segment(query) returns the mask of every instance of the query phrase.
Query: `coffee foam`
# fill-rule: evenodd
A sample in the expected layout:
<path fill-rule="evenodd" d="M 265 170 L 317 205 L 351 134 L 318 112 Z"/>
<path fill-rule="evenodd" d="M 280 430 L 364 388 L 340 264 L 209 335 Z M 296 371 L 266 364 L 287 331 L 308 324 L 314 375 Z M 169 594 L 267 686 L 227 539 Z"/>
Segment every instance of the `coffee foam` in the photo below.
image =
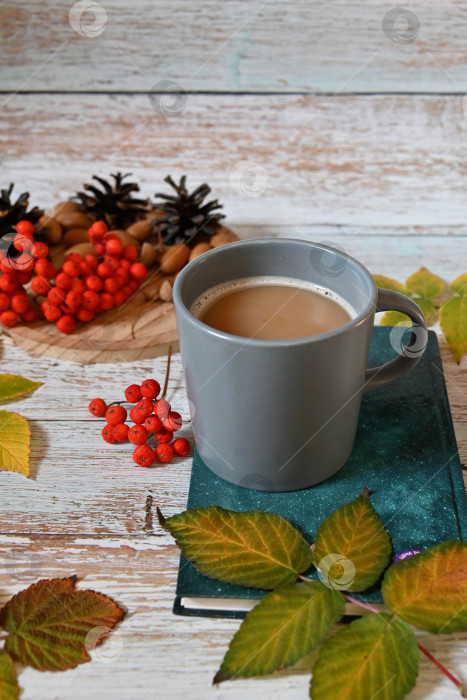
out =
<path fill-rule="evenodd" d="M 197 318 L 201 317 L 213 303 L 223 296 L 235 291 L 252 287 L 269 285 L 274 286 L 280 285 L 284 286 L 293 287 L 316 293 L 331 299 L 342 307 L 349 315 L 351 319 L 355 318 L 357 314 L 352 305 L 335 292 L 327 288 L 305 280 L 282 276 L 251 276 L 253 277 L 241 278 L 222 283 L 211 288 L 199 295 L 190 308 L 190 313 Z"/>

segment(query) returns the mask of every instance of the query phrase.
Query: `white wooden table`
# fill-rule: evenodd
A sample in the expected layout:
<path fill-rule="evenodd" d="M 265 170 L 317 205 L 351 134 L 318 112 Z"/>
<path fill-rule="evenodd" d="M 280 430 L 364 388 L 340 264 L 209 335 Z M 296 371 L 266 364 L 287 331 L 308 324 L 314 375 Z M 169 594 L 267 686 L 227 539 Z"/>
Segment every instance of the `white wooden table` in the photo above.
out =
<path fill-rule="evenodd" d="M 131 170 L 147 196 L 164 189 L 163 177 L 187 173 L 189 186 L 208 181 L 224 205 L 228 225 L 242 237 L 271 236 L 296 237 L 333 243 L 360 259 L 372 272 L 403 279 L 422 265 L 449 280 L 467 269 L 467 118 L 462 105 L 467 86 L 464 41 L 467 17 L 462 3 L 411 2 L 413 40 L 399 44 L 382 32 L 382 19 L 393 6 L 387 3 L 261 2 L 203 0 L 198 3 L 107 0 L 104 30 L 90 39 L 70 27 L 67 4 L 17 1 L 0 7 L 2 70 L 1 187 L 15 181 L 15 191 L 31 191 L 31 203 L 46 207 L 76 191 L 92 175 Z M 190 458 L 148 470 L 132 466 L 130 445 L 112 446 L 101 441 L 99 423 L 86 411 L 93 396 L 119 400 L 126 385 L 151 376 L 163 379 L 166 359 L 87 366 L 35 356 L 2 340 L 0 369 L 45 382 L 34 395 L 4 407 L 24 414 L 32 428 L 32 477 L 28 480 L 16 474 L 0 472 L 0 604 L 36 579 L 78 574 L 80 585 L 107 593 L 128 609 L 129 615 L 97 659 L 72 671 L 54 674 L 23 670 L 19 676 L 23 700 L 98 698 L 217 699 L 247 698 L 300 700 L 307 697 L 309 658 L 270 679 L 231 682 L 214 688 L 210 685 L 238 621 L 173 617 L 172 610 L 179 553 L 170 536 L 160 530 L 147 496 L 169 516 L 185 508 L 190 474 Z M 462 463 L 467 459 L 467 360 L 457 366 L 440 335 L 444 368 Z M 424 644 L 467 685 L 466 634 L 435 637 L 419 634 Z M 457 698 L 456 690 L 425 657 L 421 658 L 419 683 L 409 698 Z M 175 355 L 167 397 L 186 420 L 189 416 L 179 357 Z M 163 79 L 174 82 L 179 94 L 172 108 L 160 93 Z M 240 188 L 231 173 L 240 161 L 250 162 Z M 190 438 L 189 422 L 181 432 Z"/>

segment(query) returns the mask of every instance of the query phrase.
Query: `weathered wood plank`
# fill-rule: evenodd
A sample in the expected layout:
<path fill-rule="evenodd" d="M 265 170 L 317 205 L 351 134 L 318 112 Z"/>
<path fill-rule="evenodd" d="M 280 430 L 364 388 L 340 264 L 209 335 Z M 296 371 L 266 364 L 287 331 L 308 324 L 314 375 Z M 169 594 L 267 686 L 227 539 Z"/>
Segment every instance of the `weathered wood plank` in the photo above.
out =
<path fill-rule="evenodd" d="M 427 2 L 413 0 L 405 12 L 390 2 L 346 2 L 266 0 L 221 2 L 205 0 L 195 3 L 142 0 L 128 4 L 125 0 L 103 0 L 96 15 L 76 16 L 74 30 L 69 21 L 70 3 L 66 5 L 55 0 L 45 2 L 17 0 L 0 6 L 0 30 L 1 60 L 4 67 L 2 90 L 126 91 L 162 89 L 161 81 L 170 81 L 181 91 L 296 92 L 449 92 L 466 93 L 467 73 L 465 67 L 465 41 L 466 19 L 464 2 Z"/>
<path fill-rule="evenodd" d="M 289 225 L 299 227 L 305 224 L 372 228 L 373 232 L 393 226 L 442 226 L 450 234 L 466 234 L 467 206 L 464 184 L 467 173 L 467 119 L 462 112 L 460 96 L 439 97 L 413 96 L 334 97 L 191 95 L 181 116 L 169 118 L 156 113 L 145 95 L 14 95 L 7 101 L 0 126 L 3 183 L 16 181 L 18 190 L 30 190 L 33 202 L 46 206 L 71 195 L 95 173 L 105 176 L 117 170 L 131 171 L 142 184 L 143 195 L 151 196 L 167 187 L 162 179 L 169 173 L 176 177 L 188 172 L 188 185 L 193 187 L 208 179 L 215 197 L 225 204 L 228 225 Z"/>
<path fill-rule="evenodd" d="M 190 698 L 201 700 L 212 697 L 221 700 L 255 697 L 259 700 L 278 700 L 282 699 L 303 700 L 307 695 L 311 662 L 316 656 L 306 657 L 291 669 L 275 674 L 273 678 L 236 681 L 212 688 L 212 680 L 239 622 L 230 620 L 176 617 L 171 615 L 179 553 L 173 544 L 161 547 L 157 538 L 96 539 L 83 537 L 0 537 L 0 606 L 12 595 L 40 578 L 62 577 L 74 573 L 78 575 L 80 589 L 90 588 L 112 596 L 127 609 L 128 615 L 99 650 L 92 653 L 93 661 L 65 673 L 41 673 L 28 669 L 20 671 L 20 684 L 23 689 L 22 700 L 49 700 L 52 696 L 65 700 L 106 697 L 141 700 L 152 698 L 179 700 L 189 692 Z M 448 700 L 459 696 L 454 687 L 422 654 L 417 688 L 408 696 L 408 700 Z M 465 675 L 464 635 L 432 635 L 417 633 L 420 641 L 457 675 Z"/>

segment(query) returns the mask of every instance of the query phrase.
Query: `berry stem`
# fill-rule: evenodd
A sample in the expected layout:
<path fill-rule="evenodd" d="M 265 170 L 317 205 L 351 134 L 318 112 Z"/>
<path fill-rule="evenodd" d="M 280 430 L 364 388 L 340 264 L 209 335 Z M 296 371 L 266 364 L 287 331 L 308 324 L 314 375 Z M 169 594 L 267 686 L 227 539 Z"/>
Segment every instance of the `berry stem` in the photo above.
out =
<path fill-rule="evenodd" d="M 172 349 L 172 345 L 170 344 L 168 348 L 167 362 L 165 379 L 164 384 L 163 391 L 161 397 L 163 399 L 165 398 L 168 386 L 169 377 L 170 371 L 171 357 Z"/>
<path fill-rule="evenodd" d="M 462 697 L 466 697 L 464 688 L 461 682 L 440 662 L 422 645 L 418 643 L 418 648 L 439 668 L 443 674 L 447 676 L 458 689 Z"/>

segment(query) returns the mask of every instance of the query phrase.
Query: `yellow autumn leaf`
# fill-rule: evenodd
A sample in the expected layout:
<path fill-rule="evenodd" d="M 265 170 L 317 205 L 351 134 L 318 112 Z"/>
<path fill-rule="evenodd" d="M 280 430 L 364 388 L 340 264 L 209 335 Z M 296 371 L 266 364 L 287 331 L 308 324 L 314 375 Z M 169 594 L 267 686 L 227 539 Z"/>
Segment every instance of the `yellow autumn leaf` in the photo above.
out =
<path fill-rule="evenodd" d="M 373 275 L 373 278 L 378 287 L 392 291 L 395 291 L 400 293 L 407 294 L 407 291 L 403 284 L 392 278 L 387 277 L 383 275 Z"/>
<path fill-rule="evenodd" d="M 463 273 L 456 278 L 451 282 L 450 287 L 456 294 L 462 297 L 467 297 L 467 273 Z"/>
<path fill-rule="evenodd" d="M 0 469 L 17 472 L 29 477 L 30 428 L 27 420 L 23 417 L 15 413 L 6 411 L 0 411 Z"/>
<path fill-rule="evenodd" d="M 455 296 L 450 299 L 441 307 L 439 317 L 441 328 L 457 362 L 460 363 L 463 355 L 467 350 L 467 297 Z"/>
<path fill-rule="evenodd" d="M 406 287 L 412 297 L 417 296 L 429 300 L 439 297 L 443 292 L 445 288 L 445 283 L 443 279 L 432 273 L 424 267 L 422 267 L 406 280 Z"/>
<path fill-rule="evenodd" d="M 11 400 L 32 392 L 44 383 L 29 380 L 17 375 L 7 374 L 0 374 L 0 401 L 6 401 Z"/>

